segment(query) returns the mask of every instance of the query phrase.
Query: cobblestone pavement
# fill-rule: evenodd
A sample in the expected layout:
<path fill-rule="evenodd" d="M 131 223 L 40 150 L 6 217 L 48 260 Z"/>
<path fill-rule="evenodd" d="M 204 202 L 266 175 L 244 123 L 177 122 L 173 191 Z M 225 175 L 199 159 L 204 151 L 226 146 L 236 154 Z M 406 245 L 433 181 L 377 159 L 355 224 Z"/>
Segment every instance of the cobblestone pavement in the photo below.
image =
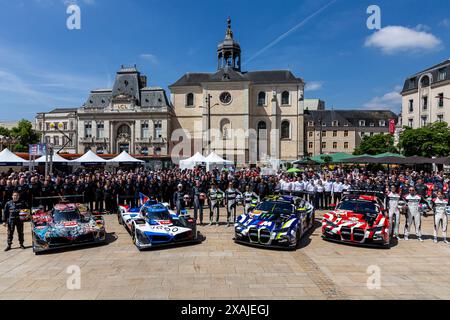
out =
<path fill-rule="evenodd" d="M 435 245 L 428 236 L 423 244 L 416 240 L 400 241 L 391 250 L 363 248 L 325 242 L 320 238 L 320 227 L 303 240 L 302 248 L 294 252 L 259 249 L 236 244 L 232 241 L 234 228 L 207 226 L 198 228 L 207 238 L 202 244 L 154 251 L 140 252 L 132 245 L 130 237 L 114 216 L 106 216 L 107 228 L 110 240 L 108 245 L 56 252 L 39 256 L 34 255 L 31 248 L 24 250 L 19 249 L 16 241 L 11 252 L 0 252 L 0 299 L 227 299 L 450 299 L 450 247 L 441 242 Z M 81 270 L 81 290 L 67 290 L 68 266 L 79 266 Z M 371 265 L 380 270 L 381 288 L 371 290 L 366 286 L 369 276 L 368 269 Z M 423 234 L 430 235 L 433 229 L 432 218 L 427 218 L 423 224 Z M 26 226 L 26 246 L 31 244 L 30 227 Z M 1 226 L 0 237 L 2 244 L 6 239 L 6 230 Z"/>

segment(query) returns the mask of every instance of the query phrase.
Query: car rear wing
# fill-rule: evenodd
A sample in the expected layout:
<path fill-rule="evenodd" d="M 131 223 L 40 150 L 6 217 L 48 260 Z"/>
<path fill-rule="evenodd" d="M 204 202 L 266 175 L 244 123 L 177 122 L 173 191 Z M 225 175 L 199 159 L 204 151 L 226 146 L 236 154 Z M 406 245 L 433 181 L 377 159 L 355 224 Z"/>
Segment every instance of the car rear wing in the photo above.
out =
<path fill-rule="evenodd" d="M 343 195 L 350 196 L 365 196 L 363 195 L 369 196 L 373 196 L 379 198 L 386 206 L 386 198 L 387 198 L 385 193 L 380 191 L 374 191 L 350 189 L 350 190 L 344 192 Z"/>
<path fill-rule="evenodd" d="M 61 195 L 59 196 L 41 197 L 33 197 L 34 200 L 56 200 L 67 201 L 71 199 L 82 199 L 84 203 L 84 195 Z"/>

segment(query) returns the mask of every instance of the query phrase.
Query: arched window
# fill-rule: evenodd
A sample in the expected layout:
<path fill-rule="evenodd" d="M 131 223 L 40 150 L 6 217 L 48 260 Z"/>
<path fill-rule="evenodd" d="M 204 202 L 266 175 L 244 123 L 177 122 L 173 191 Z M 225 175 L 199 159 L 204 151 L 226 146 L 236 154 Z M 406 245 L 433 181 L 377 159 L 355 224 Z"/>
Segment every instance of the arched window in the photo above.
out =
<path fill-rule="evenodd" d="M 290 122 L 286 120 L 281 123 L 281 139 L 290 139 Z"/>
<path fill-rule="evenodd" d="M 429 76 L 424 76 L 423 78 L 422 76 L 421 83 L 421 87 L 428 87 L 430 84 L 430 80 Z"/>
<path fill-rule="evenodd" d="M 121 125 L 118 129 L 117 133 L 119 134 L 117 135 L 131 136 L 131 128 L 127 125 Z"/>
<path fill-rule="evenodd" d="M 266 93 L 264 92 L 259 92 L 258 97 L 258 106 L 265 106 L 266 104 Z"/>
<path fill-rule="evenodd" d="M 424 87 L 428 87 L 430 84 L 430 80 L 429 76 L 423 76 L 421 80 L 421 86 Z"/>
<path fill-rule="evenodd" d="M 282 94 L 282 105 L 289 105 L 290 103 L 290 93 L 288 91 L 284 91 Z"/>
<path fill-rule="evenodd" d="M 223 119 L 220 124 L 221 132 L 221 133 L 223 140 L 227 140 L 231 139 L 231 122 L 227 119 Z"/>
<path fill-rule="evenodd" d="M 192 93 L 188 93 L 186 96 L 186 105 L 187 107 L 191 107 L 194 106 L 194 94 Z"/>

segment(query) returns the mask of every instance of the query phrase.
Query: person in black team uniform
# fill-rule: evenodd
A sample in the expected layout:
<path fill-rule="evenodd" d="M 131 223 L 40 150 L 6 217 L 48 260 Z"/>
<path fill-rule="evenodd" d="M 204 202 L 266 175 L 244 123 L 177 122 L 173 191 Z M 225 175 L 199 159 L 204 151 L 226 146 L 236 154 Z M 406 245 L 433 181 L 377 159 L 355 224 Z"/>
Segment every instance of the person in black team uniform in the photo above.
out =
<path fill-rule="evenodd" d="M 15 228 L 17 230 L 20 246 L 20 248 L 25 249 L 24 244 L 24 232 L 23 230 L 24 226 L 24 222 L 20 218 L 20 211 L 23 209 L 27 209 L 27 206 L 20 200 L 20 196 L 19 192 L 15 191 L 12 196 L 12 200 L 8 201 L 5 206 L 3 213 L 3 219 L 4 225 L 7 229 L 8 236 L 7 237 L 7 246 L 5 250 L 6 251 L 12 250 L 11 249 Z"/>
<path fill-rule="evenodd" d="M 87 205 L 88 203 L 89 210 L 92 211 L 94 210 L 95 189 L 94 187 L 95 185 L 91 180 L 90 176 L 87 176 L 85 180 L 84 187 L 84 201 Z"/>
<path fill-rule="evenodd" d="M 179 183 L 181 184 L 178 184 L 178 189 L 174 194 L 173 199 L 176 209 L 178 215 L 182 213 L 180 212 L 185 209 L 185 205 L 184 198 L 185 193 L 183 191 L 183 184 Z"/>
<path fill-rule="evenodd" d="M 200 220 L 200 225 L 204 224 L 203 223 L 203 215 L 204 199 L 201 199 L 201 194 L 206 192 L 205 191 L 202 187 L 202 184 L 200 180 L 196 180 L 196 185 L 192 188 L 191 197 L 193 199 L 194 209 L 194 220 L 197 221 L 198 216 Z"/>
<path fill-rule="evenodd" d="M 40 202 L 37 198 L 41 197 L 41 183 L 39 182 L 37 177 L 32 177 L 29 186 L 28 198 L 28 202 L 30 206 L 30 209 L 38 207 Z"/>
<path fill-rule="evenodd" d="M 100 213 L 102 213 L 104 208 L 104 188 L 101 181 L 98 181 L 96 185 L 95 192 L 95 210 Z"/>

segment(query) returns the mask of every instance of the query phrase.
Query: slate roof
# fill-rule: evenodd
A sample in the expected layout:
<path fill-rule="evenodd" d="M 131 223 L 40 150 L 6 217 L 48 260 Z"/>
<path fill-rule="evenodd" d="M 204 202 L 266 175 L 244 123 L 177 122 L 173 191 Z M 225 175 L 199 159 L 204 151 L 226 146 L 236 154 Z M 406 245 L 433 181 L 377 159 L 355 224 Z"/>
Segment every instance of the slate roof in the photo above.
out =
<path fill-rule="evenodd" d="M 360 127 L 359 122 L 364 119 L 365 123 L 365 127 L 380 127 L 380 120 L 386 121 L 386 127 L 388 127 L 388 121 L 392 119 L 398 120 L 398 116 L 393 112 L 389 110 L 321 110 L 317 111 L 305 111 L 305 125 L 309 121 L 313 121 L 315 126 L 320 125 L 320 119 L 322 122 L 324 127 L 332 127 L 334 121 L 338 121 L 338 127 L 348 126 L 349 127 Z"/>
<path fill-rule="evenodd" d="M 137 105 L 145 108 L 172 107 L 164 89 L 160 87 L 144 87 L 146 81 L 142 79 L 140 72 L 138 71 L 136 67 L 126 68 L 122 67 L 117 73 L 113 88 L 100 89 L 92 90 L 84 106 L 86 108 L 106 108 L 112 103 L 115 97 L 130 97 L 135 100 Z"/>
<path fill-rule="evenodd" d="M 77 112 L 78 108 L 55 108 L 55 109 L 49 112 L 50 113 L 54 113 L 52 114 L 59 113 L 70 113 Z"/>
<path fill-rule="evenodd" d="M 448 59 L 438 64 L 426 69 L 407 78 L 405 81 L 403 89 L 401 93 L 403 93 L 418 89 L 419 85 L 419 81 L 422 75 L 431 73 L 432 77 L 430 84 L 432 85 L 441 82 L 445 81 L 450 80 L 450 59 Z M 443 80 L 439 80 L 439 74 L 440 70 L 444 71 L 447 74 Z"/>
<path fill-rule="evenodd" d="M 239 72 L 229 68 L 221 69 L 214 73 L 187 73 L 169 87 L 198 86 L 202 83 L 212 82 L 241 81 L 248 81 L 254 84 L 286 83 L 303 83 L 302 78 L 296 78 L 291 71 L 287 70 L 260 71 L 246 72 Z M 223 74 L 227 74 L 228 75 L 225 79 Z"/>

